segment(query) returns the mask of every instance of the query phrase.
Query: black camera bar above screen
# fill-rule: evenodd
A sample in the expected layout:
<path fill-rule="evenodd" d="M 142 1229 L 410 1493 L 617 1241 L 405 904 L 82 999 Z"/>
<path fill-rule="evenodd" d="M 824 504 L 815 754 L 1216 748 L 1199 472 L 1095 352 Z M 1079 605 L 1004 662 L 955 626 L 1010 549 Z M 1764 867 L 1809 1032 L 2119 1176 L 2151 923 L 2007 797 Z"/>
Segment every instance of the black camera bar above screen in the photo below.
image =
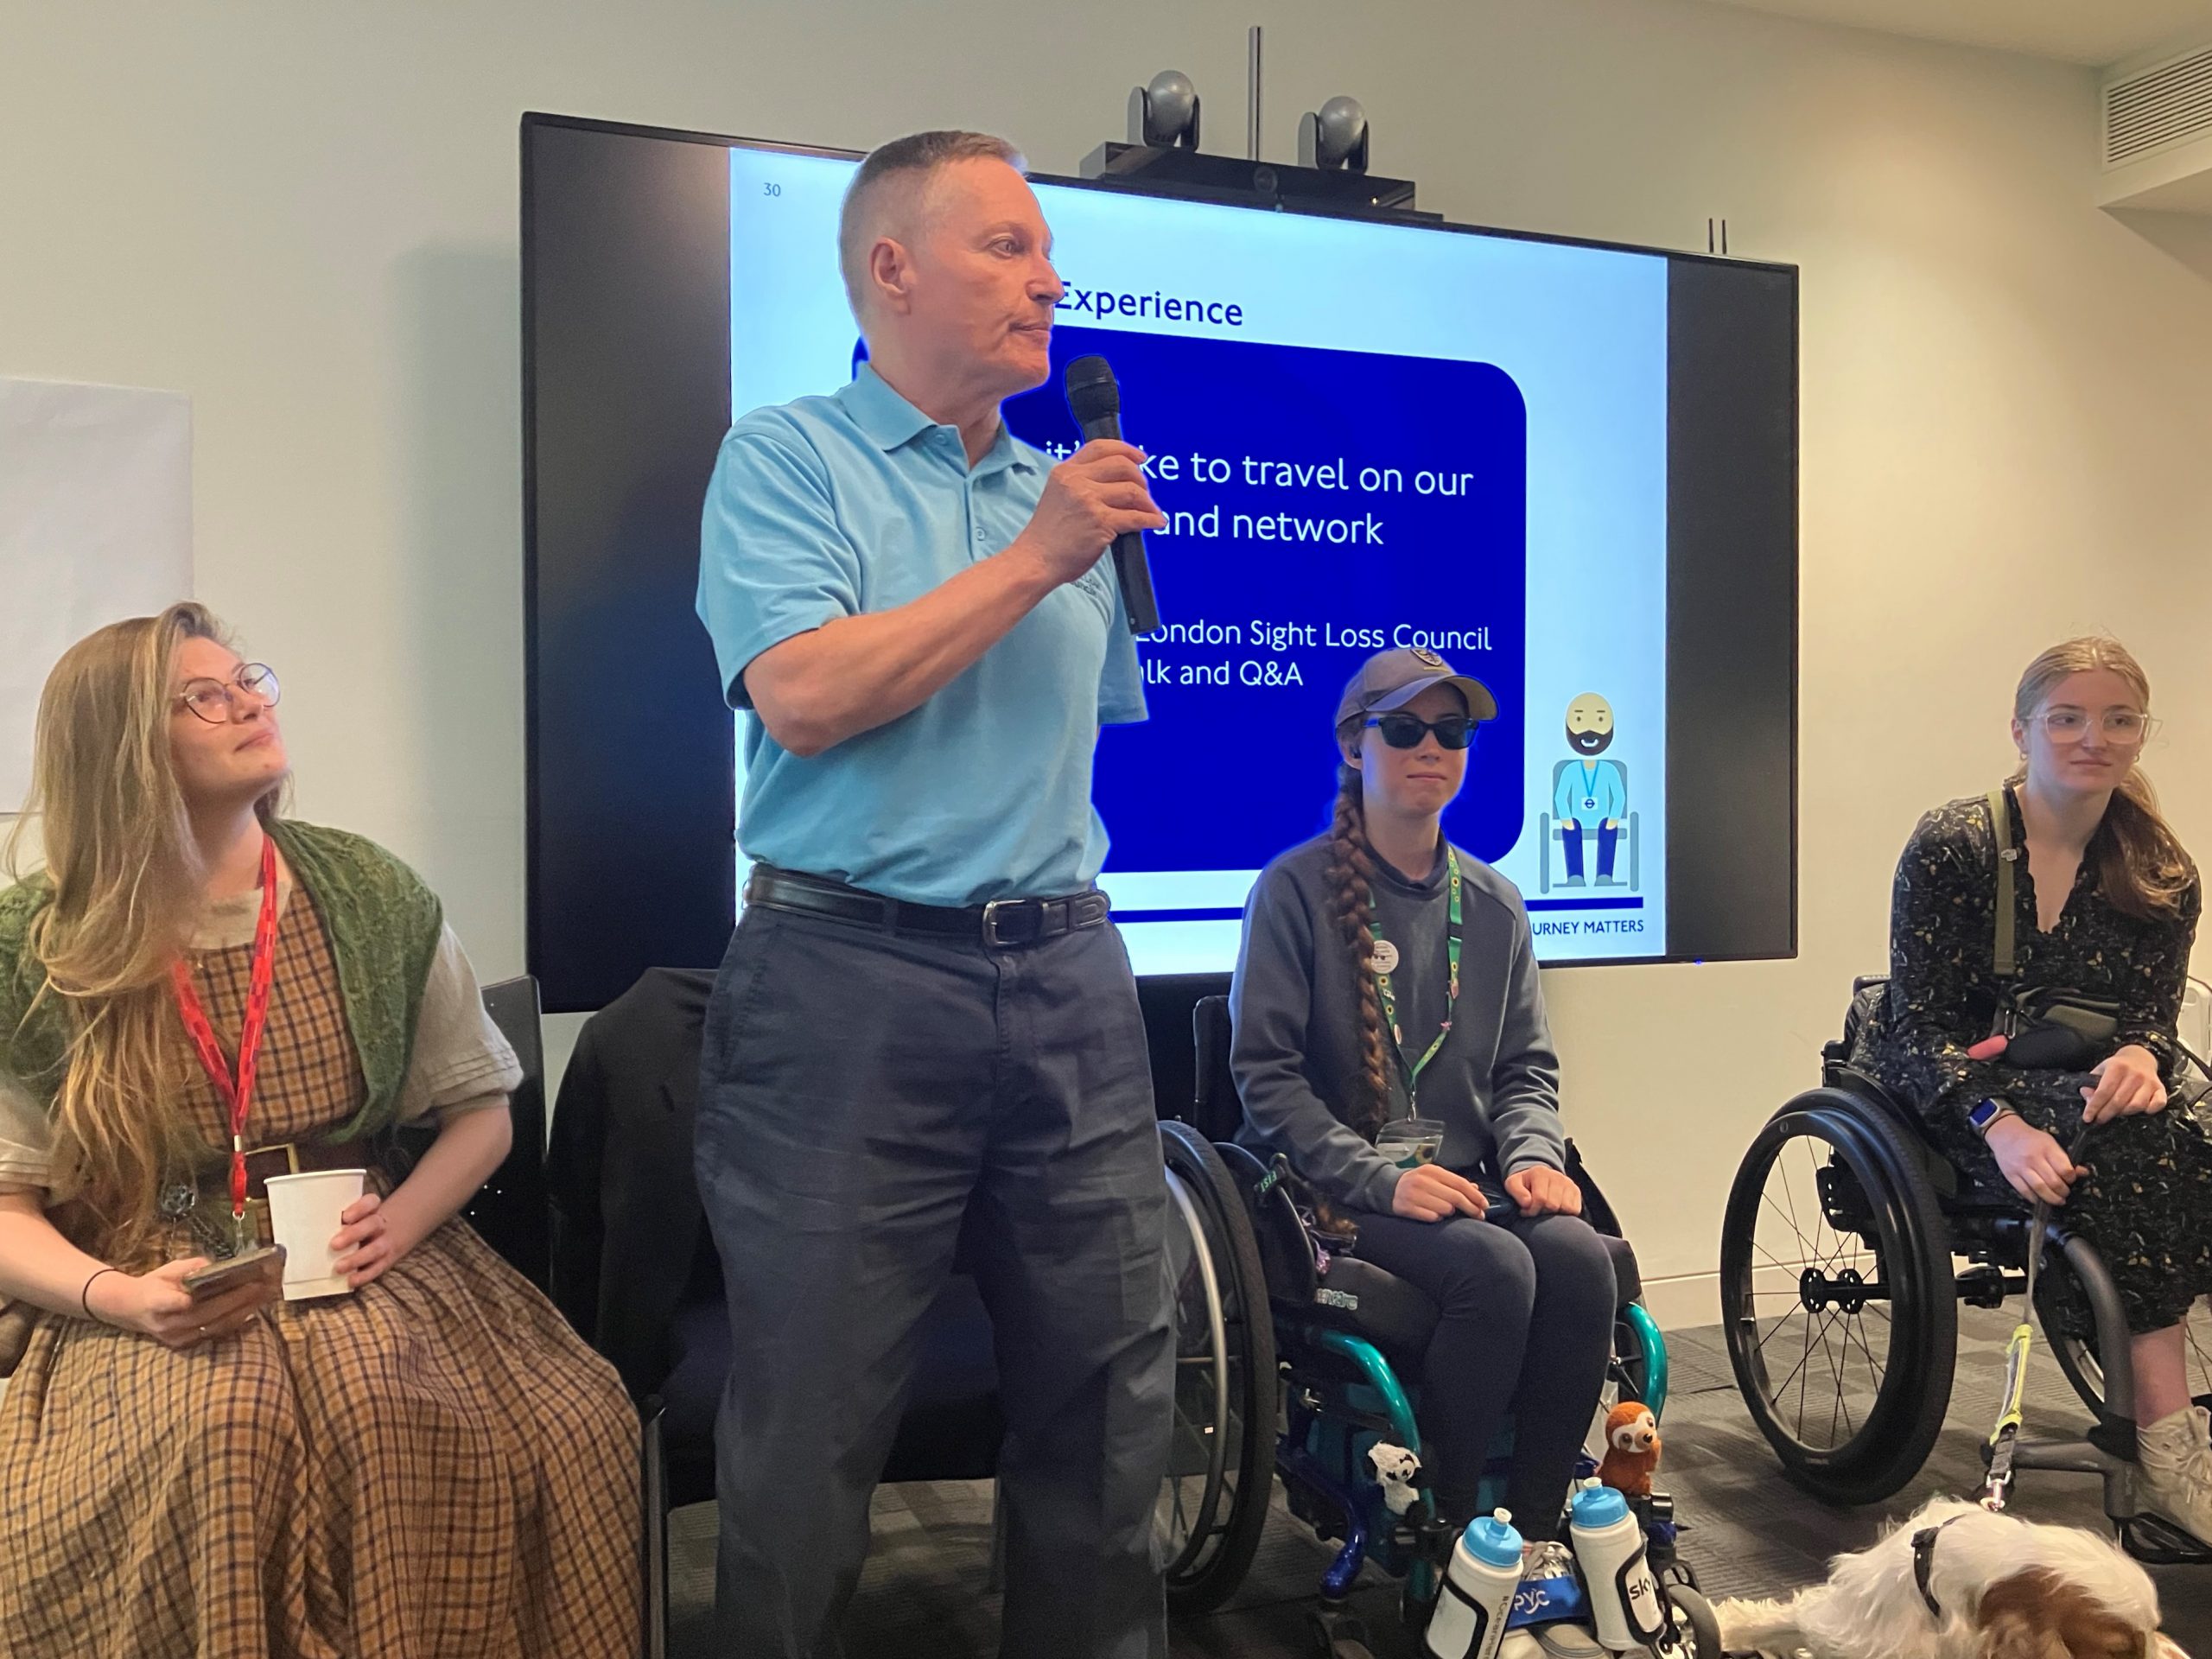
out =
<path fill-rule="evenodd" d="M 1492 689 L 1499 715 L 1479 728 L 1446 833 L 1516 882 L 1545 963 L 1773 958 L 1796 952 L 1797 271 L 1792 267 L 1490 231 L 1408 216 L 1288 211 L 1038 176 L 1065 294 L 1054 328 L 1052 381 L 1005 406 L 1015 435 L 1053 454 L 1080 442 L 1059 386 L 1065 363 L 1094 353 L 1112 364 L 1126 435 L 1147 449 L 1167 528 L 1148 537 L 1160 625 L 1139 641 L 1151 720 L 1102 734 L 1095 797 L 1113 842 L 1102 878 L 1140 976 L 1226 976 L 1252 876 L 1274 854 L 1325 829 L 1335 790 L 1331 719 L 1344 681 L 1373 650 L 1423 645 Z M 694 604 L 704 488 L 733 414 L 836 389 L 866 360 L 836 269 L 836 223 L 852 154 L 531 115 L 522 124 L 530 966 L 556 1012 L 601 1007 L 650 966 L 713 967 L 727 944 L 739 892 L 741 748 Z"/>

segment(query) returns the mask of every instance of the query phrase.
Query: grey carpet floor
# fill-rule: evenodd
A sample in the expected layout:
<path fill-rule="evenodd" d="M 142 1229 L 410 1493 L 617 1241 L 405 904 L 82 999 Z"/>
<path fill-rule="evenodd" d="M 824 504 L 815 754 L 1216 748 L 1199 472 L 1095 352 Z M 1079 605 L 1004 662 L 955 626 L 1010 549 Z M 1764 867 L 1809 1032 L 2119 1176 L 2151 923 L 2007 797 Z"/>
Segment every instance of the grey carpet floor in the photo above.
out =
<path fill-rule="evenodd" d="M 1962 1307 L 1958 1376 L 1942 1436 L 1920 1478 L 1882 1507 L 1854 1510 L 1830 1509 L 1788 1484 L 1737 1395 L 1717 1327 L 1669 1332 L 1673 1375 L 1662 1484 L 1674 1491 L 1684 1528 L 1680 1546 L 1710 1594 L 1776 1594 L 1821 1577 L 1828 1557 L 1870 1544 L 1885 1524 L 1939 1493 L 1973 1494 L 1980 1482 L 1979 1447 L 1997 1408 L 2010 1315 Z M 987 1659 L 996 1652 L 998 1599 L 983 1592 L 990 1548 L 991 1489 L 985 1482 L 887 1487 L 874 1500 L 872 1552 L 850 1614 L 847 1650 L 855 1659 Z M 1179 1624 L 1173 1632 L 1176 1659 L 1300 1659 L 1314 1651 L 1306 1623 L 1329 1554 L 1283 1511 L 1278 1487 L 1274 1511 L 1252 1570 L 1239 1593 L 1217 1613 Z M 706 1504 L 678 1511 L 671 1523 L 671 1659 L 721 1659 L 710 1630 L 715 1511 Z M 2154 1568 L 2170 1633 L 2200 1659 L 2212 1659 L 2212 1567 Z M 2035 1520 L 2102 1527 L 2098 1487 L 2090 1477 L 2029 1472 L 2015 1489 L 2014 1510 Z M 2040 1349 L 2029 1389 L 2026 1428 L 2033 1435 L 2073 1434 L 2086 1420 L 2062 1376 Z M 1395 1586 L 1379 1579 L 1355 1591 L 1354 1604 L 1368 1622 L 1376 1659 L 1416 1659 L 1419 1643 L 1396 1623 Z"/>

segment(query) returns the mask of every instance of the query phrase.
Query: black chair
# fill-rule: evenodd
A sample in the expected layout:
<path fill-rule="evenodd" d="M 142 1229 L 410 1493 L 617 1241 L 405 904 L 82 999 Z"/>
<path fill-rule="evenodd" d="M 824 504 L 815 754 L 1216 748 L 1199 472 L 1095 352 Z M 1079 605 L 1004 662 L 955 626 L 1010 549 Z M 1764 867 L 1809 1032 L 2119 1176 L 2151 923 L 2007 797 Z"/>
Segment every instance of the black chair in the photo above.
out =
<path fill-rule="evenodd" d="M 594 1294 L 583 1298 L 564 1282 L 571 1317 L 601 1351 L 616 1358 L 607 1333 L 586 1325 L 608 1261 L 617 1279 L 639 1272 L 641 1247 L 633 1236 L 618 1255 L 605 1217 L 620 1209 L 596 1190 L 610 1169 L 623 1181 L 690 1180 L 688 1156 L 672 1163 L 668 1148 L 688 1147 L 692 1096 L 666 1083 L 696 1072 L 700 1027 L 695 1017 L 622 1024 L 621 1009 L 611 1004 L 595 1033 L 600 1068 L 620 1065 L 632 1088 L 594 1096 L 590 1110 L 565 1122 L 555 1173 L 563 1218 L 563 1257 L 566 1278 L 589 1280 Z M 676 1273 L 683 1283 L 663 1333 L 632 1324 L 621 1363 L 642 1414 L 647 1654 L 661 1659 L 666 1645 L 668 1517 L 672 1509 L 715 1498 L 715 1423 L 732 1357 L 721 1262 L 705 1227 L 700 1226 Z M 963 1251 L 950 1281 L 926 1315 L 906 1410 L 881 1478 L 884 1482 L 993 1478 L 1002 1432 L 991 1325 Z M 645 997 L 701 995 L 694 976 L 652 969 L 622 1001 Z M 624 1110 L 654 1113 L 657 1122 L 638 1124 L 626 1141 Z M 569 1114 L 578 1077 L 572 1070 L 561 1109 Z M 626 1107 L 614 1098 L 618 1092 L 639 1101 Z"/>
<path fill-rule="evenodd" d="M 550 1215 L 544 1168 L 546 1118 L 538 987 L 534 977 L 524 976 L 486 987 L 481 994 L 487 1013 L 515 1052 L 524 1076 L 509 1097 L 513 1138 L 509 1154 L 460 1213 L 499 1255 L 542 1291 L 550 1288 Z M 391 1172 L 395 1179 L 403 1177 L 435 1138 L 435 1128 L 419 1125 L 401 1128 L 393 1135 Z"/>
<path fill-rule="evenodd" d="M 542 1291 L 549 1287 L 550 1241 L 549 1206 L 544 1171 L 546 1127 L 543 1054 L 538 985 L 533 976 L 524 976 L 486 987 L 482 994 L 486 1008 L 516 1053 L 524 1076 L 509 1097 L 514 1138 L 508 1156 L 461 1212 L 493 1248 Z"/>
<path fill-rule="evenodd" d="M 655 1659 L 665 1654 L 668 1516 L 676 1508 L 715 1499 L 715 1421 L 730 1365 L 730 1338 L 719 1265 L 710 1243 L 702 1243 L 702 1261 L 669 1333 L 671 1369 L 658 1393 L 644 1402 L 644 1503 L 646 1530 L 647 1653 Z M 971 1275 L 957 1271 L 926 1316 L 910 1396 L 881 1478 L 882 1483 L 993 1478 L 1003 1431 L 989 1318 Z"/>

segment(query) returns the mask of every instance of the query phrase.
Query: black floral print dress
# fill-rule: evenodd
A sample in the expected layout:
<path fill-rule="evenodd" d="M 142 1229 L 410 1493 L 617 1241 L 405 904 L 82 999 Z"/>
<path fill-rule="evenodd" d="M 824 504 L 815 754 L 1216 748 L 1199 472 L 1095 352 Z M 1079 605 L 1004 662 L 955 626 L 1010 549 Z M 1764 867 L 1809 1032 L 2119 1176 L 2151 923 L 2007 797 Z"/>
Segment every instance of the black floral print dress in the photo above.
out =
<path fill-rule="evenodd" d="M 1990 1033 L 2001 990 L 1993 967 L 1997 850 L 1986 798 L 1953 801 L 1923 817 L 1904 852 L 1894 882 L 1888 1004 L 1867 1028 L 1858 1060 L 1885 1088 L 1923 1113 L 1935 1142 L 1978 1187 L 2010 1192 L 1966 1111 L 1985 1097 L 2002 1098 L 2030 1122 L 2069 1143 L 2079 1128 L 2088 1075 L 1969 1059 L 1965 1050 Z M 2193 1298 L 2212 1292 L 2212 1135 L 2194 1114 L 2174 1108 L 2110 1121 L 2095 1129 L 2080 1160 L 2092 1172 L 2073 1185 L 2064 1214 L 2110 1267 L 2133 1332 L 2163 1329 L 2185 1318 Z M 2154 1054 L 2171 1088 L 2177 1058 L 2174 1037 L 2202 893 L 2193 880 L 2178 915 L 2145 921 L 2120 912 L 2100 890 L 2098 839 L 2090 842 L 2056 927 L 2040 931 L 2035 885 L 2024 855 L 2015 868 L 2017 983 L 2117 998 L 2123 1010 L 2116 1046 L 2138 1044 Z M 2024 848 L 2024 830 L 2016 796 L 2006 791 L 2012 847 Z M 2085 1306 L 2053 1308 L 2072 1334 L 2087 1334 Z"/>

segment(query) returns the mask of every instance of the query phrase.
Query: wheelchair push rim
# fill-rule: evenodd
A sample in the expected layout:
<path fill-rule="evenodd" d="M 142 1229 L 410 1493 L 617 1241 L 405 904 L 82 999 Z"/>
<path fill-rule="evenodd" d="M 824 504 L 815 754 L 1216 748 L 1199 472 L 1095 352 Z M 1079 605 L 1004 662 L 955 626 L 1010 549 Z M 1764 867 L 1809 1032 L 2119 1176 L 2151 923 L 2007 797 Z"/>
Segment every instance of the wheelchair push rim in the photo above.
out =
<path fill-rule="evenodd" d="M 2071 1282 L 2072 1276 L 2063 1255 L 2054 1249 L 2045 1255 L 2038 1284 L 2037 1316 L 2060 1370 L 2086 1407 L 2101 1417 L 2104 1411 L 2104 1376 L 2094 1332 L 2079 1337 L 2064 1331 L 2055 1316 L 2054 1299 L 2061 1282 Z M 2184 1366 L 2189 1391 L 2196 1405 L 2212 1406 L 2212 1314 L 2201 1297 L 2193 1301 L 2183 1321 Z"/>
<path fill-rule="evenodd" d="M 1765 1124 L 1737 1173 L 1723 1224 L 1721 1287 L 1725 1333 L 1739 1393 L 1791 1478 L 1831 1501 L 1863 1503 L 1891 1496 L 1918 1471 L 1939 1433 L 1955 1364 L 1957 1294 L 1947 1230 L 1924 1175 L 1893 1126 L 1875 1109 L 1831 1090 L 1801 1096 Z"/>
<path fill-rule="evenodd" d="M 1170 1571 L 1183 1567 L 1211 1531 L 1230 1477 L 1226 1467 L 1230 1436 L 1216 1429 L 1230 1421 L 1230 1371 L 1224 1287 L 1211 1253 L 1202 1246 L 1205 1227 L 1184 1179 L 1171 1169 L 1166 1176 L 1170 1202 L 1183 1228 L 1171 1234 L 1170 1281 L 1176 1287 L 1177 1375 L 1173 1472 L 1163 1490 L 1163 1502 L 1169 1505 L 1163 1537 L 1174 1552 L 1166 1564 Z"/>
<path fill-rule="evenodd" d="M 1176 1357 L 1169 1466 L 1155 1510 L 1155 1536 L 1170 1604 L 1179 1613 L 1207 1611 L 1233 1592 L 1249 1568 L 1264 1524 L 1271 1490 L 1278 1377 L 1273 1331 L 1257 1249 L 1231 1177 L 1211 1147 L 1186 1124 L 1160 1124 L 1167 1192 L 1167 1274 Z"/>

